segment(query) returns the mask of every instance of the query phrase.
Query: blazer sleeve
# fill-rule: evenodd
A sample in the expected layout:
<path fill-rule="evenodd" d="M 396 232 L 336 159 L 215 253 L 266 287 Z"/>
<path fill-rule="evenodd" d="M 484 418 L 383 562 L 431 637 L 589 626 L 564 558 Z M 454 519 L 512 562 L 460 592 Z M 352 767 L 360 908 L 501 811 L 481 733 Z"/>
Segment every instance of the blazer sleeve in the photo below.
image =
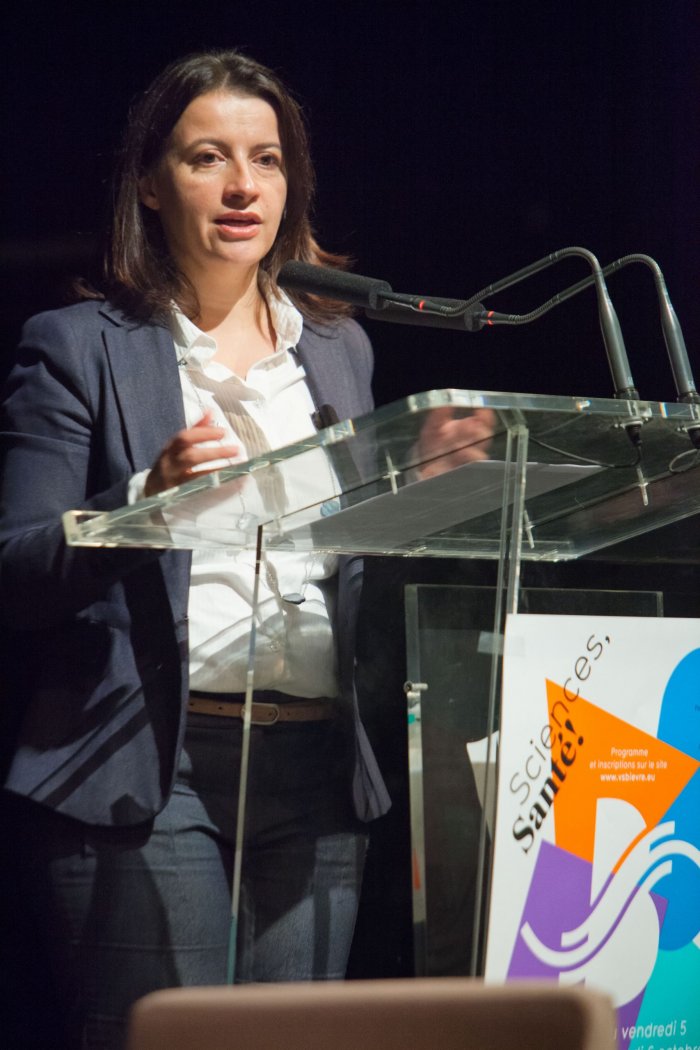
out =
<path fill-rule="evenodd" d="M 61 517 L 66 510 L 80 508 L 96 510 L 113 510 L 127 502 L 127 485 L 131 470 L 126 453 L 115 453 L 114 429 L 119 427 L 115 407 L 109 408 L 107 366 L 96 323 L 86 327 L 75 308 L 38 315 L 25 325 L 16 361 L 6 385 L 0 417 L 0 619 L 13 628 L 36 628 L 59 623 L 102 597 L 111 583 L 158 555 L 151 551 L 111 551 L 70 548 L 65 543 Z"/>

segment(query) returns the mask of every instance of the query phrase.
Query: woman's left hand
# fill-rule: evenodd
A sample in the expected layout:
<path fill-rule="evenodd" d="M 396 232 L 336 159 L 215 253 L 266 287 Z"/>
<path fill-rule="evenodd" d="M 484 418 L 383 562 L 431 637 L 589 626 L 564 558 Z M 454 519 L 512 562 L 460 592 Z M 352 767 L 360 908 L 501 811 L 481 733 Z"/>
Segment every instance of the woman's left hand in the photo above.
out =
<path fill-rule="evenodd" d="M 421 479 L 440 475 L 467 463 L 488 459 L 490 441 L 495 429 L 496 417 L 492 409 L 476 409 L 469 416 L 458 415 L 454 407 L 447 406 L 429 411 L 420 433 L 416 450 L 421 463 L 418 468 Z"/>

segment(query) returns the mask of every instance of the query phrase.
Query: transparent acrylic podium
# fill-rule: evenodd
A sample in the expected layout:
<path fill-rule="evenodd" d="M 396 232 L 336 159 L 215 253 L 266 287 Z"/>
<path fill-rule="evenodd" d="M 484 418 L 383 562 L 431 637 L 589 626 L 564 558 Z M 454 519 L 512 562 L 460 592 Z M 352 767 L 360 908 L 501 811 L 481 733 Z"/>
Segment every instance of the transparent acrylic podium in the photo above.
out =
<path fill-rule="evenodd" d="M 690 439 L 700 428 L 700 411 L 692 405 L 455 390 L 441 390 L 415 395 L 361 418 L 336 424 L 304 441 L 204 476 L 159 495 L 106 514 L 73 510 L 63 517 L 67 541 L 76 546 L 250 550 L 253 596 L 261 564 L 277 551 L 479 559 L 497 561 L 497 580 L 487 603 L 492 643 L 488 650 L 483 720 L 479 820 L 473 836 L 478 855 L 473 896 L 475 922 L 470 970 L 478 973 L 490 860 L 487 816 L 495 796 L 500 668 L 500 644 L 506 615 L 518 609 L 522 561 L 570 561 L 700 512 L 700 456 Z M 420 660 L 409 644 L 408 705 L 414 863 L 419 885 L 425 886 L 421 725 L 426 699 Z M 254 676 L 255 619 L 253 615 L 247 684 L 236 868 L 233 880 L 233 934 L 236 926 Z M 417 972 L 430 972 L 425 932 L 425 895 L 414 896 Z M 642 596 L 641 612 L 657 613 L 656 595 Z M 408 591 L 408 611 L 417 623 L 419 596 Z"/>

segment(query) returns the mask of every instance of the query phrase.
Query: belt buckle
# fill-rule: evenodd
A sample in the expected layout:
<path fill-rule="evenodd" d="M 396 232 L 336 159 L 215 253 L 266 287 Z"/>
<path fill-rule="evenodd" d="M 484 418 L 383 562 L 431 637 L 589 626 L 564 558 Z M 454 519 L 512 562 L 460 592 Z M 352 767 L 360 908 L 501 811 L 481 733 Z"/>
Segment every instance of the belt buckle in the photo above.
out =
<path fill-rule="evenodd" d="M 274 703 L 253 702 L 251 712 L 251 725 L 274 725 L 280 720 L 280 708 L 278 704 Z M 255 717 L 255 708 L 263 709 L 267 717 Z"/>

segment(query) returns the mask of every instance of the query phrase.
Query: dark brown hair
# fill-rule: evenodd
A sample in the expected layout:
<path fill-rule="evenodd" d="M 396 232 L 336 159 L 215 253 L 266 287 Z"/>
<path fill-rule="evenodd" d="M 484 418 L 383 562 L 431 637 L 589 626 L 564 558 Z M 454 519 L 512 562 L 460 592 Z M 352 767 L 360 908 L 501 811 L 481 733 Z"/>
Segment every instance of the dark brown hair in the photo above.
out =
<path fill-rule="evenodd" d="M 176 266 L 168 250 L 158 216 L 140 202 L 139 179 L 157 166 L 165 151 L 171 131 L 188 105 L 200 95 L 220 90 L 262 99 L 271 105 L 277 117 L 287 178 L 286 210 L 274 244 L 261 264 L 276 289 L 276 278 L 284 262 L 294 259 L 343 269 L 349 260 L 323 251 L 314 238 L 309 216 L 316 183 L 302 111 L 275 73 L 234 49 L 195 53 L 172 63 L 156 78 L 131 111 L 116 173 L 112 230 L 105 262 L 108 296 L 133 316 L 144 318 L 163 317 L 174 298 L 191 317 L 198 316 L 196 291 Z M 346 305 L 299 293 L 287 293 L 307 318 L 324 322 L 350 312 Z"/>

